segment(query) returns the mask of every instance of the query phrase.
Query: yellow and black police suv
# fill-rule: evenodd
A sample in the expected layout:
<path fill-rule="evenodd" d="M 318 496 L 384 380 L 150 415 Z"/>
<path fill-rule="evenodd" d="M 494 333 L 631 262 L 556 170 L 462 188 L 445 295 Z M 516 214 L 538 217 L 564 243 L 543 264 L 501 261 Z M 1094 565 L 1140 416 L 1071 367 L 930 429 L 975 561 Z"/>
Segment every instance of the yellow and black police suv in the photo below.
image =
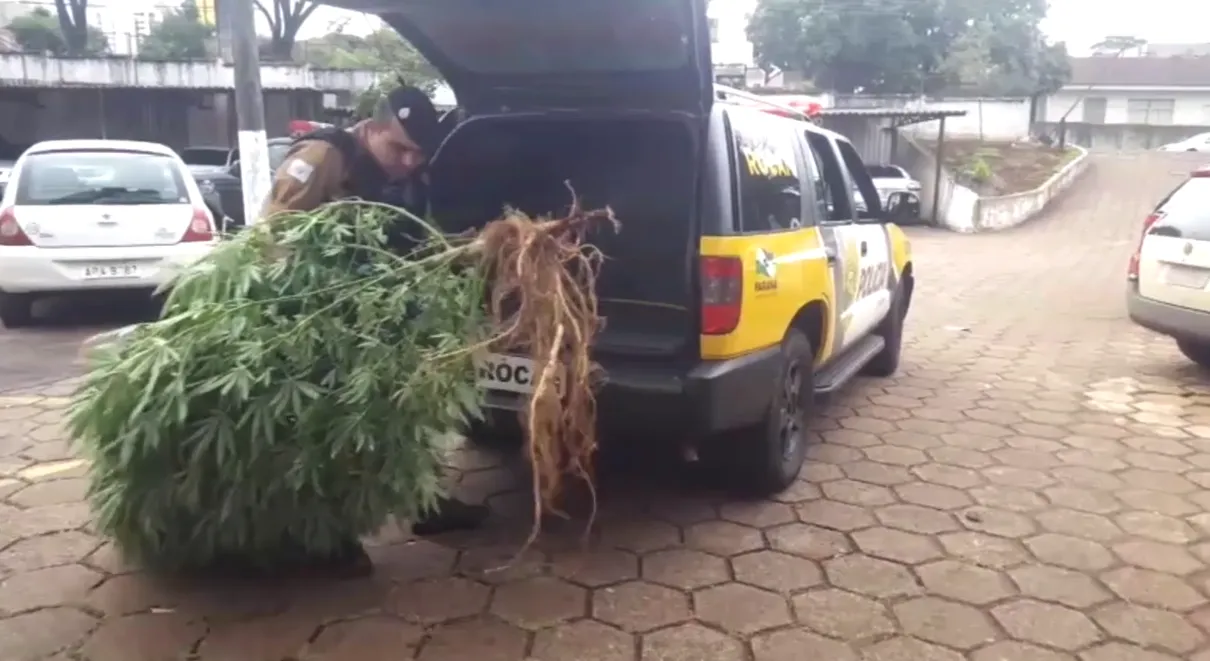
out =
<path fill-rule="evenodd" d="M 589 237 L 607 256 L 597 285 L 605 324 L 593 348 L 605 377 L 597 398 L 604 444 L 633 439 L 676 447 L 695 446 L 702 460 L 722 466 L 726 477 L 752 493 L 774 493 L 792 484 L 804 462 L 807 426 L 819 397 L 836 390 L 857 373 L 888 375 L 897 368 L 914 275 L 907 239 L 890 220 L 900 199 L 881 202 L 852 143 L 812 124 L 717 99 L 704 0 L 518 0 L 506 4 L 472 0 L 326 0 L 344 7 L 378 14 L 420 50 L 453 89 L 460 106 L 429 166 L 431 215 L 452 233 L 486 223 L 508 204 L 536 214 L 566 209 L 568 181 L 588 208 L 611 205 L 623 230 Z M 478 369 L 492 415 L 472 432 L 472 440 L 497 442 L 513 428 L 535 369 L 528 359 L 513 355 L 485 355 Z"/>

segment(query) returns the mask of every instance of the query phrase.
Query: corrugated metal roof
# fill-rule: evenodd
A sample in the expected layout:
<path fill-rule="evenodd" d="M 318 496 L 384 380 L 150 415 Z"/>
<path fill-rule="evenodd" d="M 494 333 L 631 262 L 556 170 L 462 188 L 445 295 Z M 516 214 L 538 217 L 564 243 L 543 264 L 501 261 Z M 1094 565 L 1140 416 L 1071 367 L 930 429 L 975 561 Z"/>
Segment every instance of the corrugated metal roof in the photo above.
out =
<path fill-rule="evenodd" d="M 877 118 L 911 118 L 923 121 L 952 117 L 966 116 L 967 111 L 952 109 L 947 110 L 922 108 L 918 109 L 902 108 L 825 108 L 821 110 L 821 115 L 825 117 L 854 117 Z"/>

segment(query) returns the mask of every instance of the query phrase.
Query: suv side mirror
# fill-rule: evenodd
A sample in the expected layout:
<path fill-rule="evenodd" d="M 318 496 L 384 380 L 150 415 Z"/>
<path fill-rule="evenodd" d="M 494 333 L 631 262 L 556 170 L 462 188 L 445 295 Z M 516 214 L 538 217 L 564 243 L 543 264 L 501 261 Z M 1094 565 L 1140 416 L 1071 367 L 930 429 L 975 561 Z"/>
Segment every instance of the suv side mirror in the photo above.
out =
<path fill-rule="evenodd" d="M 228 167 L 228 173 L 232 176 L 238 178 L 241 176 L 240 171 L 240 161 L 234 160 Z"/>

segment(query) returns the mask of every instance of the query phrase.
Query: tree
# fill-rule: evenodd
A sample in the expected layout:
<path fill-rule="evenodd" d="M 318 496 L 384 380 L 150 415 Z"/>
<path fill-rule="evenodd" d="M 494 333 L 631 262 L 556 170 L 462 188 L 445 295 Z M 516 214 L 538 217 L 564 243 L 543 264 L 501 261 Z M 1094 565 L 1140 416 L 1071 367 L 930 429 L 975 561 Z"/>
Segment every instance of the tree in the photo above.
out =
<path fill-rule="evenodd" d="M 424 88 L 432 88 L 441 78 L 435 69 L 415 48 L 392 29 L 383 27 L 364 37 L 337 32 L 300 44 L 300 60 L 317 67 L 344 69 L 365 69 L 389 71 L 410 84 Z"/>
<path fill-rule="evenodd" d="M 1069 75 L 1065 46 L 1048 44 L 1039 26 L 1046 14 L 1045 0 L 864 0 L 856 7 L 829 0 L 759 0 L 748 31 L 761 63 L 803 72 L 822 87 L 843 93 L 933 93 L 955 85 L 984 93 L 1032 95 L 1060 87 Z"/>
<path fill-rule="evenodd" d="M 73 49 L 61 27 L 61 21 L 44 8 L 39 7 L 27 14 L 13 19 L 7 27 L 23 50 L 56 56 L 75 55 L 79 56 L 90 55 L 99 55 L 108 52 L 108 41 L 104 34 L 95 28 L 86 27 L 84 47 L 80 49 Z"/>
<path fill-rule="evenodd" d="M 138 55 L 139 59 L 160 60 L 192 60 L 205 59 L 209 54 L 208 44 L 215 34 L 214 28 L 202 22 L 196 0 L 185 0 L 179 7 L 168 10 L 151 28 L 149 32 L 139 44 Z"/>
<path fill-rule="evenodd" d="M 87 16 L 88 0 L 55 0 L 59 28 L 64 40 L 67 55 L 91 55 L 100 54 L 108 51 L 108 40 L 97 30 L 89 28 Z"/>
<path fill-rule="evenodd" d="M 319 6 L 319 3 L 313 0 L 255 0 L 255 6 L 267 20 L 270 28 L 269 49 L 268 55 L 271 59 L 282 60 L 289 60 L 293 57 L 294 45 L 300 28 Z"/>
<path fill-rule="evenodd" d="M 1098 55 L 1118 57 L 1129 51 L 1139 51 L 1148 44 L 1147 40 L 1135 36 L 1127 35 L 1109 35 L 1096 44 L 1092 48 L 1094 54 Z"/>

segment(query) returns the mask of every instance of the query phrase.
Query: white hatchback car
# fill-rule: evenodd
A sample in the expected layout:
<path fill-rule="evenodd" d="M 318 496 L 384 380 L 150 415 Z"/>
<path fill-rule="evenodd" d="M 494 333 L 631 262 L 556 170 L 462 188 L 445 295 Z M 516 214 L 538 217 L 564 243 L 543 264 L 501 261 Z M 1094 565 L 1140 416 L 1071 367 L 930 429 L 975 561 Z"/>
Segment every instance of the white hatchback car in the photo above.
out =
<path fill-rule="evenodd" d="M 183 161 L 171 149 L 156 143 L 108 140 L 45 141 L 30 148 L 16 161 L 0 202 L 0 322 L 12 329 L 32 322 L 32 304 L 38 297 L 68 293 L 139 289 L 152 290 L 171 278 L 174 273 L 209 253 L 218 239 L 214 218 Z"/>
<path fill-rule="evenodd" d="M 1130 282 L 1127 299 L 1129 314 L 1134 323 L 1173 338 L 1184 355 L 1201 366 L 1210 368 L 1210 166 L 1197 171 L 1160 202 L 1144 222 L 1140 244 L 1130 261 L 1128 275 Z"/>
<path fill-rule="evenodd" d="M 1176 152 L 1205 152 L 1210 151 L 1210 133 L 1201 133 L 1177 142 L 1165 144 L 1159 147 L 1159 151 Z"/>

